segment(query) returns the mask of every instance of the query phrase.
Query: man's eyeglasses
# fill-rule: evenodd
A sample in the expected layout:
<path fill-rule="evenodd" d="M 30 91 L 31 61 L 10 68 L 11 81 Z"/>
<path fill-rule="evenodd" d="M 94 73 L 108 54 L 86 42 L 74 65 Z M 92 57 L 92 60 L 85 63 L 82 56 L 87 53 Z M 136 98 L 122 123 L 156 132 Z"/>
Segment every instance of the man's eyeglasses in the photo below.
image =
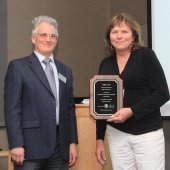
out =
<path fill-rule="evenodd" d="M 55 34 L 41 33 L 35 33 L 38 35 L 42 38 L 44 38 L 44 39 L 49 37 L 51 39 L 56 39 L 57 37 L 57 35 Z"/>

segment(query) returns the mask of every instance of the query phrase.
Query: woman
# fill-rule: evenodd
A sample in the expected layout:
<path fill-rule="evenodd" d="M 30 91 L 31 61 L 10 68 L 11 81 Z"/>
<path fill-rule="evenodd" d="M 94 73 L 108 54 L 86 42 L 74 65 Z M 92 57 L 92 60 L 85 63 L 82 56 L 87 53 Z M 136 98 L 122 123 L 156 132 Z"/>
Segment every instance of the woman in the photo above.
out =
<path fill-rule="evenodd" d="M 112 165 L 114 170 L 164 170 L 165 153 L 164 138 L 160 109 L 160 107 L 168 101 L 170 97 L 166 79 L 162 68 L 154 52 L 150 49 L 142 46 L 140 25 L 128 14 L 121 13 L 113 17 L 106 31 L 106 41 L 110 56 L 101 62 L 99 70 L 99 74 L 104 75 L 119 75 L 123 82 L 124 91 L 123 104 L 123 108 L 119 110 L 107 120 L 97 120 L 96 125 L 97 132 L 96 155 L 99 162 L 103 165 L 106 163 L 104 141 L 105 131 L 107 136 Z"/>

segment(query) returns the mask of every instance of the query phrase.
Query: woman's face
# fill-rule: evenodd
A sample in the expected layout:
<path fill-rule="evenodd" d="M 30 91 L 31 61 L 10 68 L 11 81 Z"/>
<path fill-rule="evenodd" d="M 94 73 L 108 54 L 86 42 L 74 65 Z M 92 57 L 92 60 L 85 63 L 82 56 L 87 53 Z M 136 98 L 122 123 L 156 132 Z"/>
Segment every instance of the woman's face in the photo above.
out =
<path fill-rule="evenodd" d="M 115 51 L 124 51 L 128 50 L 129 52 L 129 47 L 134 39 L 133 36 L 132 31 L 128 25 L 127 25 L 123 22 L 119 24 L 114 26 L 114 29 L 113 27 L 110 33 L 110 41 L 112 45 L 115 49 Z"/>

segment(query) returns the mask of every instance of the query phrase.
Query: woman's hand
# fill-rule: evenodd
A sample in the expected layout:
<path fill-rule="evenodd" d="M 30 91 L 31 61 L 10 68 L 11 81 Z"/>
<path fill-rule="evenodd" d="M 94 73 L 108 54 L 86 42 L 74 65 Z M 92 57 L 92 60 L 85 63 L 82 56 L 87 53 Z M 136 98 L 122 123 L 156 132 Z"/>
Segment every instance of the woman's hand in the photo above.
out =
<path fill-rule="evenodd" d="M 106 163 L 106 155 L 105 150 L 104 141 L 100 139 L 99 138 L 96 142 L 96 155 L 97 159 L 99 162 L 100 163 L 103 165 L 107 164 Z"/>
<path fill-rule="evenodd" d="M 107 121 L 110 122 L 119 123 L 123 123 L 124 122 L 131 117 L 132 117 L 133 114 L 131 109 L 129 108 L 123 108 L 121 109 L 111 116 L 110 117 Z"/>

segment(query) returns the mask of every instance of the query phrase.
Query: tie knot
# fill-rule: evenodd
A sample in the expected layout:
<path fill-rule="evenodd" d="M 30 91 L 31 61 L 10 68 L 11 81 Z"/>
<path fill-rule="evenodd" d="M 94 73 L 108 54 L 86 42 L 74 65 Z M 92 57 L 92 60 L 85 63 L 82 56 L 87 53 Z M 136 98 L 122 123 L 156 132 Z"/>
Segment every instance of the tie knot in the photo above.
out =
<path fill-rule="evenodd" d="M 51 59 L 49 58 L 45 58 L 43 61 L 44 64 L 46 65 L 50 63 L 51 61 Z"/>

